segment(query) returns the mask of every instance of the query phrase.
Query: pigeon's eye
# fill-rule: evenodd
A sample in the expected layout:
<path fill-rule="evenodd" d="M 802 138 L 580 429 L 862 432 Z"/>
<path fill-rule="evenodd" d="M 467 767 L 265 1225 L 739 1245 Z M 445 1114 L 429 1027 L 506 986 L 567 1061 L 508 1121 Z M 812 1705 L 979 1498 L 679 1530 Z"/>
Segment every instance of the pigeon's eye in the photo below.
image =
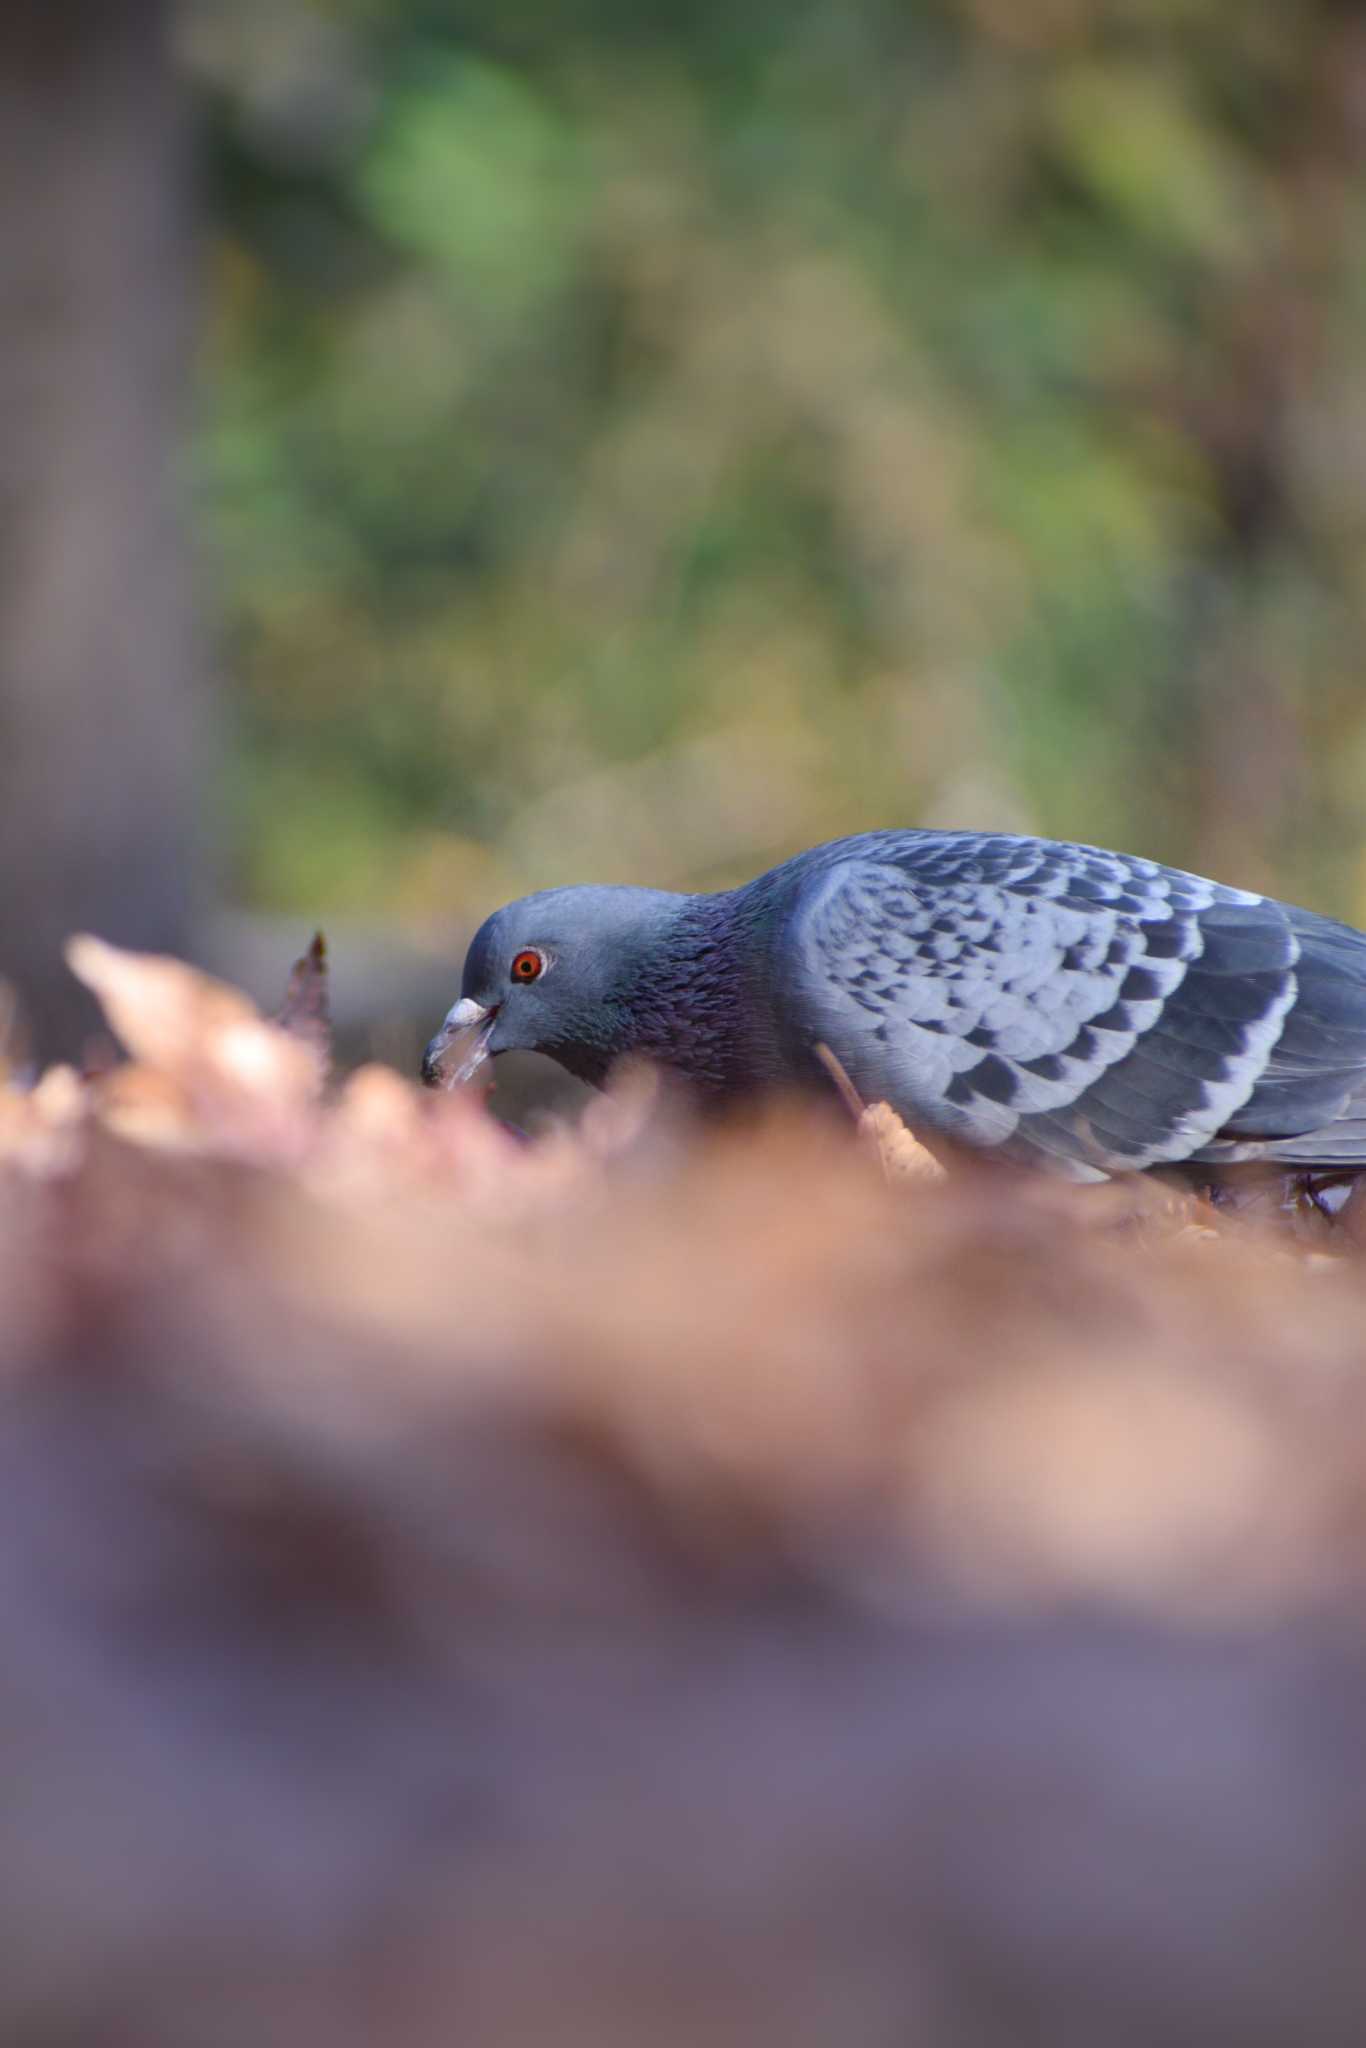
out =
<path fill-rule="evenodd" d="M 544 970 L 545 962 L 543 955 L 535 949 L 526 949 L 517 953 L 511 962 L 510 977 L 514 982 L 528 983 L 537 979 Z"/>

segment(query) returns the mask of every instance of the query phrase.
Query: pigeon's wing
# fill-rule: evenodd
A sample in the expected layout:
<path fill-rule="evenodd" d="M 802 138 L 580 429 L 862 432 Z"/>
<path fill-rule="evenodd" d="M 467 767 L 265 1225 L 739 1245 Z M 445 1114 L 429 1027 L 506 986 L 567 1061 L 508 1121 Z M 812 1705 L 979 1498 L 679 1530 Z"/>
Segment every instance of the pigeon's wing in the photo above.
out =
<path fill-rule="evenodd" d="M 1366 938 L 1340 925 L 1146 861 L 1048 842 L 925 833 L 811 870 L 782 933 L 788 1014 L 798 1016 L 808 1045 L 827 1043 L 865 1099 L 887 1099 L 913 1123 L 1087 1177 L 1179 1161 L 1311 1157 L 1319 1164 L 1366 1160 L 1366 1098 L 1354 1129 L 1352 1091 L 1366 1088 Z"/>

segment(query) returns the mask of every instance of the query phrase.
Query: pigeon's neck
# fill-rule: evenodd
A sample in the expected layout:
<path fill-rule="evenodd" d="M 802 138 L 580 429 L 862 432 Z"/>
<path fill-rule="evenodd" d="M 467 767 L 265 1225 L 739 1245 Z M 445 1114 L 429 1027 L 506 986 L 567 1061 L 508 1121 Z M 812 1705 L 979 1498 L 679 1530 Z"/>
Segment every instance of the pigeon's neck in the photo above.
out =
<path fill-rule="evenodd" d="M 662 919 L 650 943 L 634 961 L 629 984 L 618 993 L 625 1030 L 617 1046 L 681 1075 L 702 1098 L 720 1103 L 750 1093 L 772 1080 L 780 1068 L 768 1007 L 755 984 L 761 937 L 744 890 L 713 895 L 679 897 Z"/>

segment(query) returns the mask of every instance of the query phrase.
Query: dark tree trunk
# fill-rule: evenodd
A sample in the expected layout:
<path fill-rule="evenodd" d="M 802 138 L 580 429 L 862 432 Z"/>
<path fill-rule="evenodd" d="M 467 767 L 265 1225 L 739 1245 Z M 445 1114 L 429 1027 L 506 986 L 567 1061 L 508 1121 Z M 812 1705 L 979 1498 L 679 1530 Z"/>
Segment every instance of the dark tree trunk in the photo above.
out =
<path fill-rule="evenodd" d="M 187 548 L 175 474 L 186 400 L 188 175 L 170 41 L 172 0 L 5 0 L 0 7 L 0 771 L 0 976 L 18 984 L 36 1049 L 47 1055 L 78 1051 L 91 1015 L 61 963 L 62 940 L 76 927 L 140 946 L 188 950 L 201 876 L 201 774 L 205 707 L 188 599 Z"/>

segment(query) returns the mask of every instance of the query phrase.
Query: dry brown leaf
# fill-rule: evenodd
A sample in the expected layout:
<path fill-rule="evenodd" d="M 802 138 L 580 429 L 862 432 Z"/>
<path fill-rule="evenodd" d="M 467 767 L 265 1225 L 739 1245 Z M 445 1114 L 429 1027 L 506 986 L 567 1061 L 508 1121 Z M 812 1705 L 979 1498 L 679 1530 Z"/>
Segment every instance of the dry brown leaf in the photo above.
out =
<path fill-rule="evenodd" d="M 243 994 L 171 957 L 139 953 L 118 948 L 90 935 L 77 935 L 68 942 L 65 955 L 72 971 L 95 995 L 110 1025 L 127 1051 L 151 1065 L 174 1071 L 199 1058 L 207 1042 L 261 1022 L 254 1006 Z"/>
<path fill-rule="evenodd" d="M 863 1108 L 858 1120 L 859 1135 L 876 1150 L 888 1179 L 894 1181 L 941 1182 L 947 1178 L 946 1168 L 913 1134 L 892 1107 L 884 1101 Z"/>
<path fill-rule="evenodd" d="M 284 999 L 274 1021 L 280 1028 L 311 1046 L 324 1078 L 330 1070 L 333 1054 L 333 1039 L 330 1006 L 326 942 L 323 932 L 317 931 L 304 954 L 294 963 Z"/>
<path fill-rule="evenodd" d="M 173 1151 L 196 1151 L 203 1147 L 205 1135 L 203 1120 L 189 1087 L 173 1073 L 138 1061 L 117 1065 L 91 1083 L 91 1101 L 104 1128 L 128 1142 Z"/>
<path fill-rule="evenodd" d="M 947 1176 L 945 1167 L 912 1133 L 893 1107 L 884 1101 L 866 1106 L 845 1067 L 829 1046 L 822 1042 L 815 1045 L 815 1053 L 856 1124 L 860 1137 L 876 1152 L 888 1181 L 938 1182 Z"/>
<path fill-rule="evenodd" d="M 309 1046 L 262 1018 L 247 996 L 174 958 L 125 951 L 86 934 L 68 941 L 67 958 L 73 972 L 95 994 L 113 1031 L 127 1050 L 146 1065 L 177 1076 L 198 1092 L 206 1085 L 232 1095 L 276 1100 L 281 1106 L 314 1098 L 319 1086 L 317 1061 Z"/>
<path fill-rule="evenodd" d="M 44 1177 L 72 1170 L 79 1162 L 88 1101 L 78 1074 L 68 1066 L 53 1066 L 30 1091 L 0 1086 L 0 1157 L 36 1175 Z"/>

